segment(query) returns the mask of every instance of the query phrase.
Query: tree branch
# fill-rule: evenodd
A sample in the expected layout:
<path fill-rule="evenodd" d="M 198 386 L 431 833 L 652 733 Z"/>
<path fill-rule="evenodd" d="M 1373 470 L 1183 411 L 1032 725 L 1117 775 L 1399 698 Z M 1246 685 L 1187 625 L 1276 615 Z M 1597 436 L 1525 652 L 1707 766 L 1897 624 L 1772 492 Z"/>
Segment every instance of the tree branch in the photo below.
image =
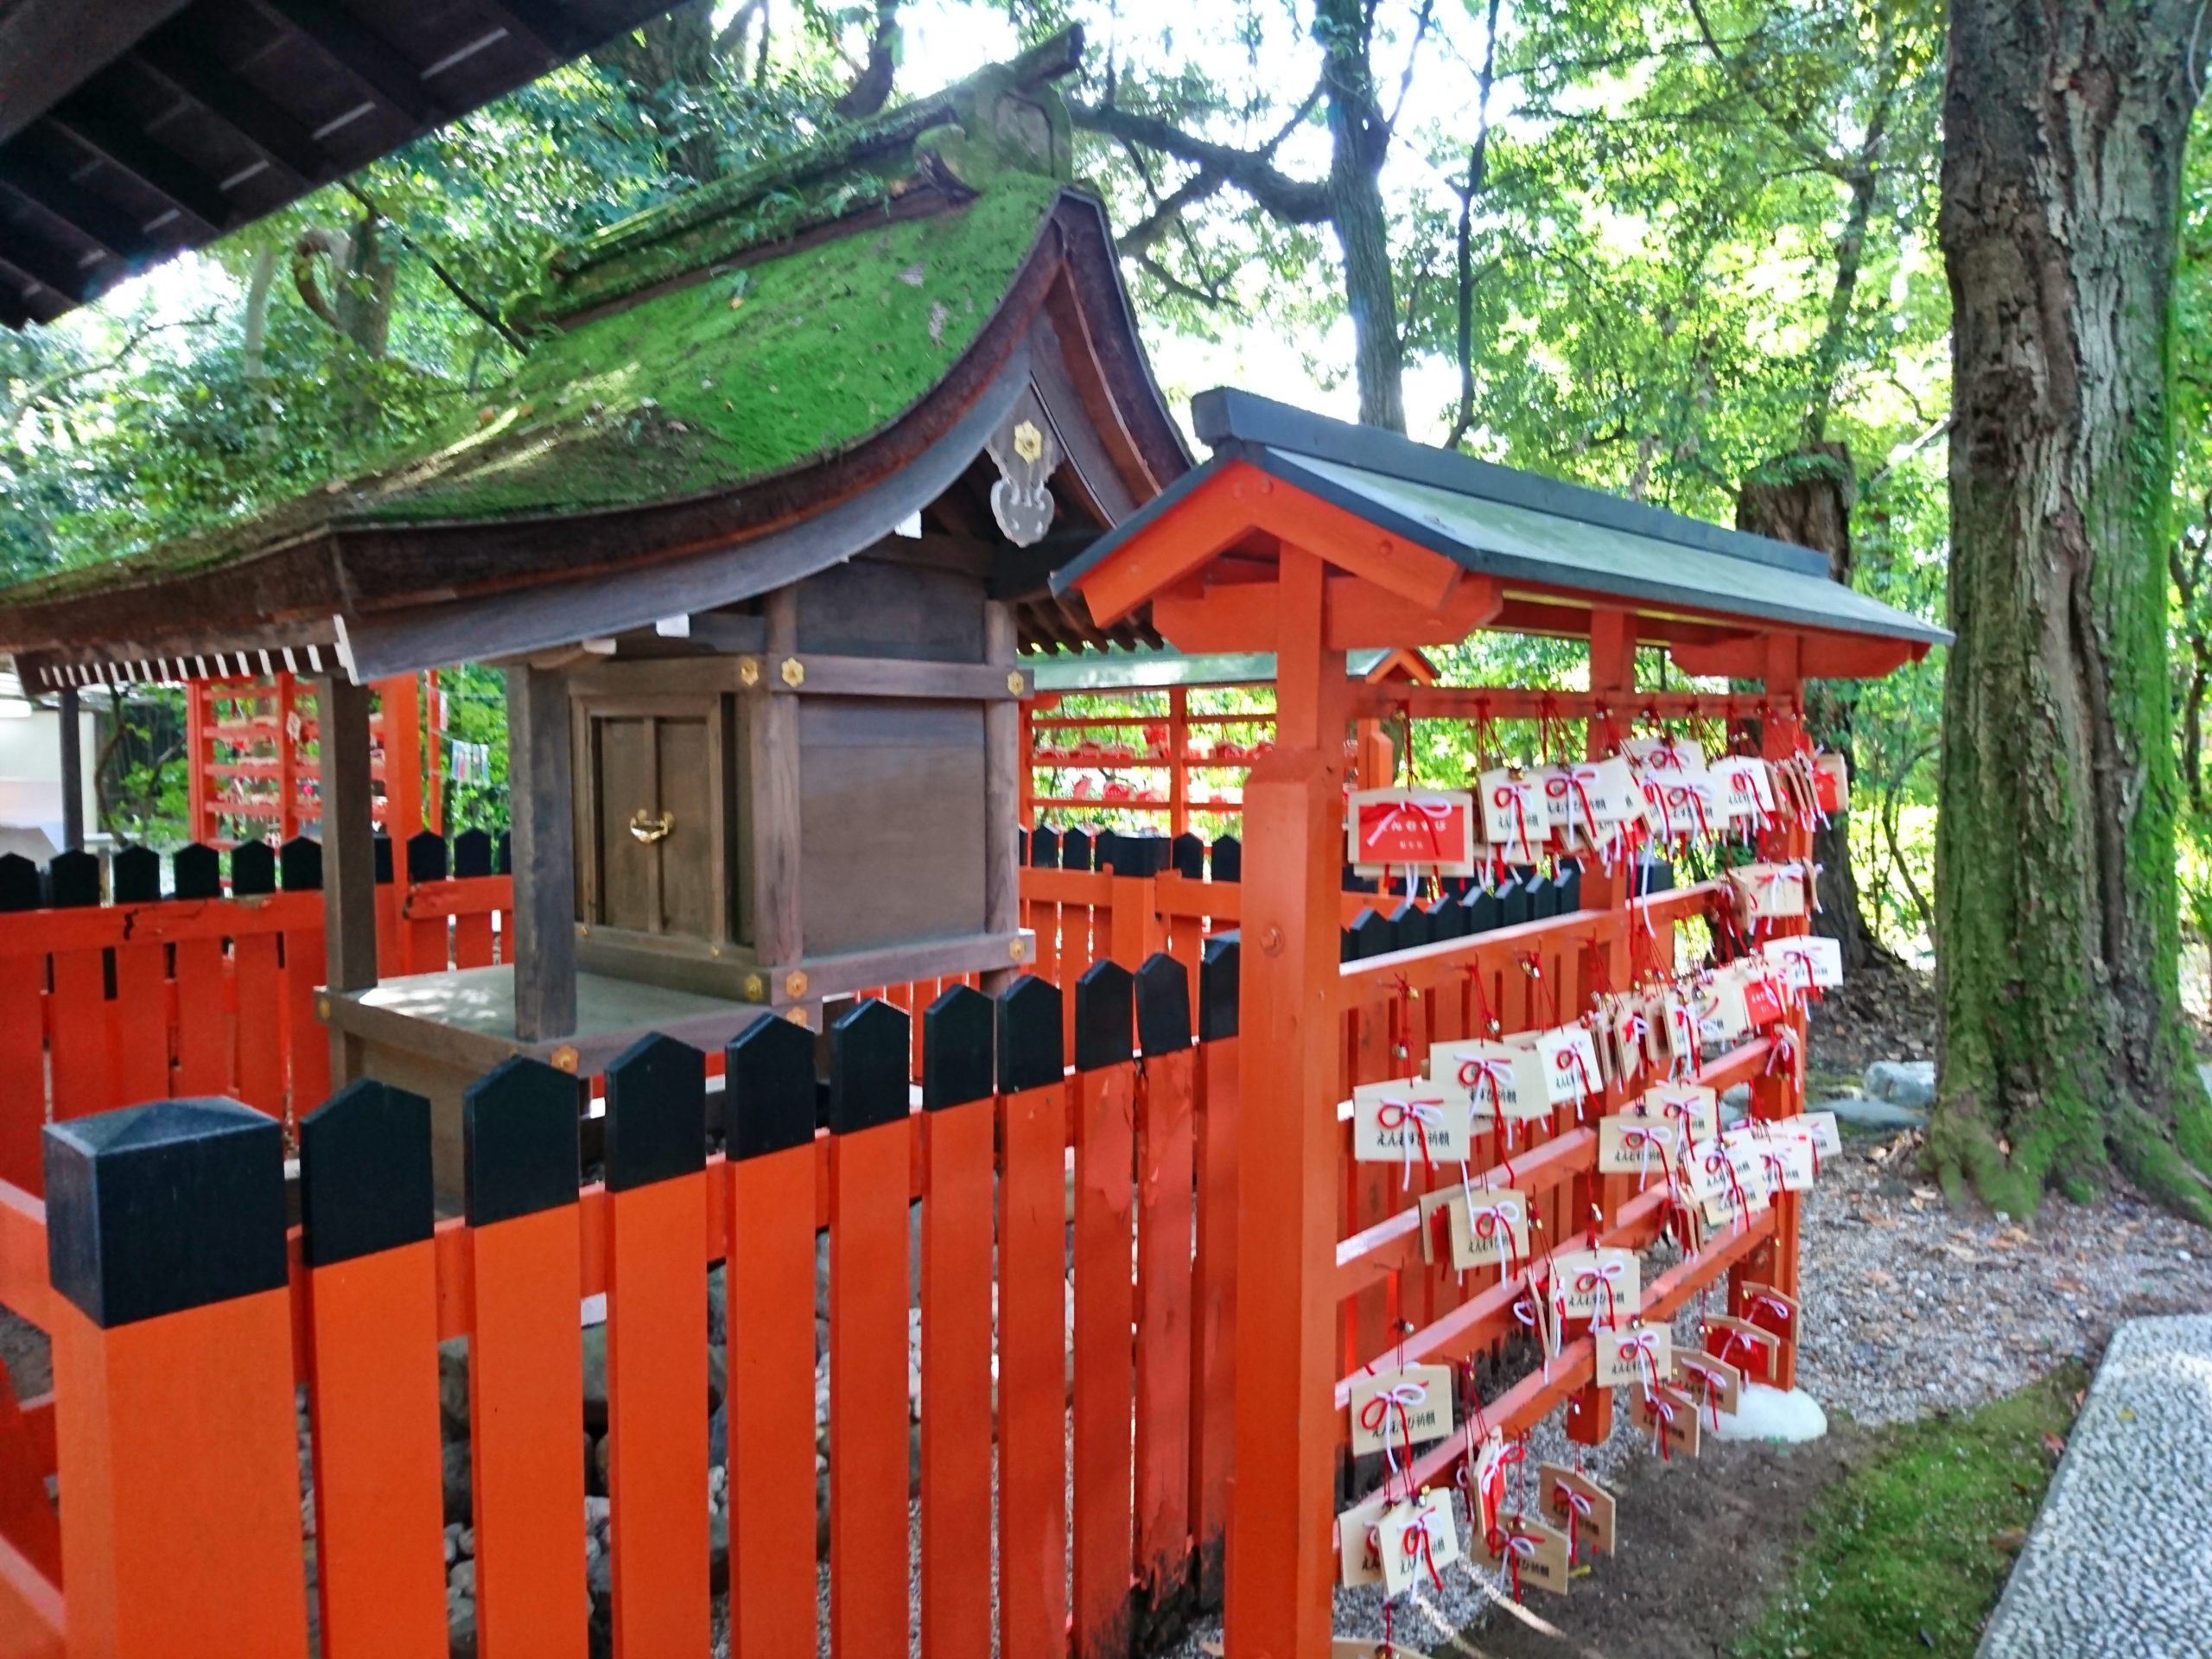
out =
<path fill-rule="evenodd" d="M 434 254 L 385 214 L 369 196 L 350 181 L 343 181 L 343 187 L 364 208 L 382 221 L 401 244 L 419 257 L 447 291 L 518 353 L 527 352 L 527 342 L 501 319 L 493 307 L 470 293 Z"/>
<path fill-rule="evenodd" d="M 1313 225 L 1328 222 L 1331 209 L 1325 184 L 1296 179 L 1274 166 L 1270 158 L 1274 144 L 1253 150 L 1216 143 L 1188 131 L 1163 118 L 1127 110 L 1110 103 L 1085 104 L 1071 101 L 1070 113 L 1076 126 L 1160 152 L 1202 168 L 1211 168 L 1221 173 L 1223 183 L 1238 188 L 1274 217 L 1289 224 Z"/>
<path fill-rule="evenodd" d="M 1731 58 L 1724 49 L 1706 14 L 1703 0 L 1689 0 L 1689 8 L 1707 50 L 1737 87 L 1771 123 L 1785 141 L 1819 167 L 1840 178 L 1847 176 L 1848 164 L 1834 156 L 1827 147 L 1813 143 L 1762 92 L 1756 77 L 1738 60 Z"/>
<path fill-rule="evenodd" d="M 1397 94 L 1390 113 L 1384 124 L 1386 133 L 1394 133 L 1409 92 L 1421 46 L 1428 33 L 1433 17 L 1433 0 L 1423 0 L 1416 18 L 1415 29 L 1401 77 Z"/>
<path fill-rule="evenodd" d="M 1490 134 L 1489 105 L 1494 82 L 1500 0 L 1489 0 L 1484 58 L 1479 75 L 1476 136 L 1471 146 L 1465 190 L 1459 190 L 1460 210 L 1457 227 L 1457 259 L 1458 278 L 1456 348 L 1460 375 L 1460 402 L 1444 448 L 1456 449 L 1471 429 L 1474 420 L 1475 382 L 1471 362 L 1472 305 L 1475 280 L 1471 251 L 1471 205 L 1486 181 L 1487 141 Z"/>
<path fill-rule="evenodd" d="M 22 418 L 67 386 L 82 379 L 118 369 L 152 335 L 173 329 L 210 326 L 216 319 L 216 313 L 212 310 L 196 316 L 141 324 L 111 355 L 97 361 L 81 364 L 55 372 L 32 384 L 15 404 L 0 411 L 0 423 L 3 423 L 11 435 L 19 429 Z"/>

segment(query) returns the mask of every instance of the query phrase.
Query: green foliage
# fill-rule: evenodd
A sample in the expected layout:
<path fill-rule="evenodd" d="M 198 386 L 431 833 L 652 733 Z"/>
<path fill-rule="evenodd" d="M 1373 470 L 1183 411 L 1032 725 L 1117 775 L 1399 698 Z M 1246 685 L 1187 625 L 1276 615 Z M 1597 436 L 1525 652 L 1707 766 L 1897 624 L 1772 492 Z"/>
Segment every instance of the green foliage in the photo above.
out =
<path fill-rule="evenodd" d="M 1734 1648 L 1737 1659 L 1847 1659 L 1926 1652 L 1970 1659 L 2055 1467 L 2047 1437 L 2065 1435 L 2084 1374 L 2068 1363 L 2006 1397 L 1965 1414 L 1942 1413 L 1881 1432 L 1876 1453 L 1824 1496 L 1813 1516 L 1811 1535 L 1789 1584 Z"/>

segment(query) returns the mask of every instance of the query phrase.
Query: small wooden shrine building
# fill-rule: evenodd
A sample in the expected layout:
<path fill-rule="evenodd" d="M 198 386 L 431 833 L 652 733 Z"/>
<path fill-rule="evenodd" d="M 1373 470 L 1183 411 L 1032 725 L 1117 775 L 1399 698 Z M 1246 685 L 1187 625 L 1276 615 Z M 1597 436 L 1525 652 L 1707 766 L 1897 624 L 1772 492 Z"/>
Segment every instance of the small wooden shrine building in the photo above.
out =
<path fill-rule="evenodd" d="M 1022 642 L 1157 643 L 1141 615 L 1105 632 L 1046 586 L 1052 569 L 1184 474 L 1191 461 L 1148 373 L 1100 203 L 1071 181 L 1071 127 L 1053 84 L 1081 59 L 1072 30 L 1002 66 L 602 232 L 556 256 L 542 289 L 511 311 L 537 341 L 506 393 L 421 452 L 235 524 L 98 568 L 57 574 L 0 592 L 0 640 L 34 690 L 288 672 L 314 677 L 323 750 L 328 1019 L 340 1081 L 367 1073 L 428 1093 L 454 1134 L 461 1085 L 515 1052 L 589 1075 L 646 1029 L 714 1047 L 758 1017 L 885 982 L 1017 968 L 1027 958 L 1016 892 Z M 467 658 L 507 668 L 515 914 L 501 964 L 377 982 L 366 685 Z"/>

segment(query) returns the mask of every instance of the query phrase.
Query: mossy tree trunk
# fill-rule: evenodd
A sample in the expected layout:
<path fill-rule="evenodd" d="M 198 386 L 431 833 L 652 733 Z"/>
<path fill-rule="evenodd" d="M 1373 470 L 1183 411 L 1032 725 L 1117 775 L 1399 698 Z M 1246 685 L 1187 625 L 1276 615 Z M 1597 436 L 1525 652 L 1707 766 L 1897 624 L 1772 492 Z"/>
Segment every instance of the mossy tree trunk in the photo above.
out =
<path fill-rule="evenodd" d="M 1853 564 L 1849 519 L 1856 498 L 1856 475 L 1847 444 L 1815 438 L 1803 448 L 1766 462 L 1745 479 L 1738 491 L 1736 516 L 1738 528 L 1818 551 L 1827 557 L 1832 579 L 1848 586 Z M 1847 974 L 1865 970 L 1880 950 L 1865 919 L 1850 854 L 1848 810 L 1837 811 L 1815 832 L 1814 848 L 1820 908 L 1811 921 L 1814 932 L 1838 940 Z M 1815 682 L 1807 690 L 1806 709 L 1808 733 L 1820 746 L 1850 755 L 1853 743 L 1852 704 L 1847 694 L 1827 682 Z"/>
<path fill-rule="evenodd" d="M 1940 223 L 1954 309 L 1950 610 L 1958 639 L 1947 671 L 1936 894 L 1944 1043 L 1930 1153 L 1949 1185 L 1966 1179 L 1993 1205 L 2025 1214 L 2047 1183 L 2079 1194 L 2109 1160 L 2173 1207 L 2211 1219 L 2212 1113 L 2195 1075 L 2178 1010 L 2174 758 L 2165 628 L 2172 432 L 2168 384 L 2180 167 L 2197 83 L 2189 56 L 2199 0 L 1952 0 Z"/>
<path fill-rule="evenodd" d="M 1390 118 L 1381 107 L 1372 67 L 1372 0 L 1316 0 L 1313 29 L 1324 54 L 1323 84 L 1325 90 L 1332 157 L 1327 188 L 1331 219 L 1342 254 L 1347 307 L 1354 333 L 1355 372 L 1361 423 L 1402 432 L 1407 429 L 1402 386 L 1403 351 L 1398 321 L 1388 219 L 1378 178 L 1392 138 Z"/>

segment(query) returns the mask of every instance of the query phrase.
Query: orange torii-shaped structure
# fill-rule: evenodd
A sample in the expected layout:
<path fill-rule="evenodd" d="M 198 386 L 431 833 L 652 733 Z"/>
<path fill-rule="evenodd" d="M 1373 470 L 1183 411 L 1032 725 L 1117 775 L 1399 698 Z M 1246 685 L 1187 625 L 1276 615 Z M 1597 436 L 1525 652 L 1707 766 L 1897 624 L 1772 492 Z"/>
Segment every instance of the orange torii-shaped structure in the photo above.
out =
<path fill-rule="evenodd" d="M 1635 691 L 1637 647 L 1662 645 L 1686 673 L 1762 682 L 1762 743 L 1777 758 L 1799 747 L 1804 680 L 1880 676 L 1948 638 L 1944 632 L 1832 582 L 1821 555 L 1332 421 L 1232 391 L 1198 398 L 1195 427 L 1214 454 L 1058 573 L 1056 591 L 1079 593 L 1101 626 L 1147 607 L 1157 632 L 1185 652 L 1272 651 L 1277 660 L 1277 744 L 1253 766 L 1245 791 L 1235 1377 L 1236 1475 L 1227 1538 L 1226 1637 L 1230 1659 L 1321 1659 L 1331 1651 L 1332 1510 L 1341 1423 L 1339 1302 L 1361 1280 L 1340 1241 L 1342 1014 L 1373 964 L 1340 961 L 1338 889 L 1344 861 L 1347 734 L 1356 718 L 1407 706 L 1415 717 L 1533 717 L 1538 711 L 1587 721 L 1594 750 L 1611 707 L 1666 715 L 1690 713 L 1689 699 Z M 1452 643 L 1482 628 L 1588 639 L 1589 690 L 1577 694 L 1433 687 L 1362 688 L 1346 677 L 1347 651 Z M 1455 938 L 1395 952 L 1388 971 L 1420 979 L 1477 944 Z M 1776 1288 L 1795 1281 L 1795 1198 L 1760 1258 Z M 1585 872 L 1584 912 L 1621 904 L 1621 877 Z M 1609 1396 L 1587 1389 L 1576 1402 L 1578 1439 L 1610 1422 Z M 1809 834 L 1801 824 L 1762 838 L 1762 855 L 1804 857 Z"/>

